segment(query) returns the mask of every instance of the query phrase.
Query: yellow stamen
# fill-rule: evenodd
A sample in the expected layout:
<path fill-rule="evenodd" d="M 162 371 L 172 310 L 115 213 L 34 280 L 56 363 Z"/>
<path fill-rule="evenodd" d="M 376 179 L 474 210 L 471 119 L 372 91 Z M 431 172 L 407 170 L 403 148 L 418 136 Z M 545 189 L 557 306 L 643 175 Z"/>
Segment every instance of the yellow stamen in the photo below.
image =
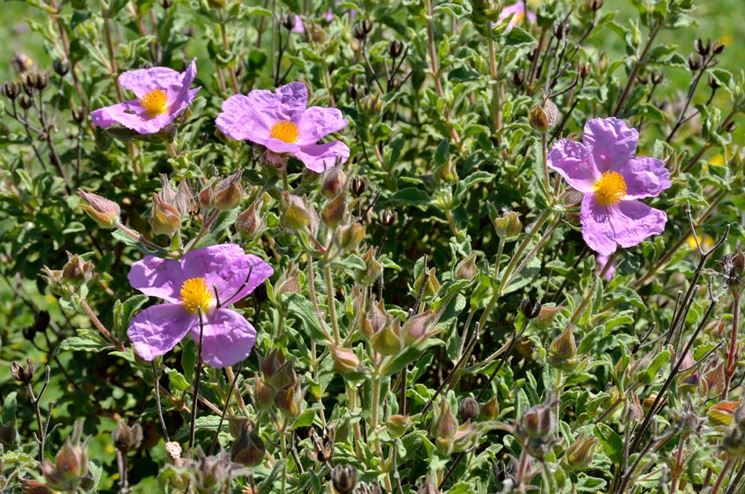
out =
<path fill-rule="evenodd" d="M 594 187 L 595 197 L 598 204 L 605 206 L 611 206 L 617 204 L 626 196 L 627 190 L 627 185 L 622 175 L 615 171 L 605 171 L 595 183 Z"/>
<path fill-rule="evenodd" d="M 152 118 L 165 113 L 168 109 L 167 93 L 160 89 L 155 89 L 147 93 L 140 99 L 140 103 L 147 113 L 148 117 Z"/>
<path fill-rule="evenodd" d="M 179 294 L 185 308 L 190 312 L 195 314 L 200 310 L 204 313 L 208 311 L 213 301 L 213 296 L 205 279 L 201 277 L 187 279 L 183 284 Z"/>
<path fill-rule="evenodd" d="M 297 125 L 290 121 L 279 121 L 274 124 L 270 130 L 270 136 L 286 143 L 294 143 L 299 137 L 299 130 Z"/>

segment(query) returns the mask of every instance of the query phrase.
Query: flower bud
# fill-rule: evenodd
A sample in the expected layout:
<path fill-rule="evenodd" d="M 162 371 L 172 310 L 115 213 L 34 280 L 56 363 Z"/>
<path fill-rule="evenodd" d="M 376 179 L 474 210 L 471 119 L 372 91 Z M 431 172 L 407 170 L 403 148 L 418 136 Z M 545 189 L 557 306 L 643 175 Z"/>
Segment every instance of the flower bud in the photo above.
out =
<path fill-rule="evenodd" d="M 364 270 L 358 270 L 356 280 L 363 285 L 371 285 L 380 277 L 383 271 L 383 266 L 375 259 L 373 248 L 369 248 L 363 256 L 363 260 L 366 266 Z"/>
<path fill-rule="evenodd" d="M 202 188 L 197 197 L 199 206 L 202 211 L 207 211 L 214 207 L 214 199 L 215 201 L 214 192 L 212 186 L 208 184 Z"/>
<path fill-rule="evenodd" d="M 434 333 L 430 330 L 437 321 L 437 317 L 429 310 L 409 318 L 403 325 L 402 331 L 404 343 L 408 346 L 421 343 Z"/>
<path fill-rule="evenodd" d="M 573 332 L 573 327 L 570 323 L 565 330 L 558 336 L 554 339 L 550 345 L 548 353 L 548 360 L 549 364 L 559 369 L 570 371 L 574 369 L 578 363 L 577 354 L 577 348 Z"/>
<path fill-rule="evenodd" d="M 295 27 L 296 23 L 296 19 L 294 14 L 289 13 L 283 17 L 282 20 L 282 26 L 289 31 L 290 31 Z"/>
<path fill-rule="evenodd" d="M 493 220 L 495 231 L 502 240 L 507 241 L 519 235 L 522 230 L 522 224 L 518 213 L 513 211 L 507 211 L 502 214 L 502 216 Z"/>
<path fill-rule="evenodd" d="M 453 439 L 457 431 L 458 423 L 450 408 L 447 400 L 443 398 L 440 404 L 439 413 L 436 421 L 435 436 L 439 439 Z"/>
<path fill-rule="evenodd" d="M 321 193 L 327 198 L 333 198 L 346 189 L 347 178 L 341 166 L 333 166 L 325 173 L 321 187 Z"/>
<path fill-rule="evenodd" d="M 534 300 L 530 299 L 524 299 L 521 303 L 521 310 L 524 316 L 528 319 L 533 319 L 537 317 L 540 313 L 542 307 L 540 303 Z"/>
<path fill-rule="evenodd" d="M 546 99 L 541 105 L 537 105 L 529 112 L 529 123 L 532 128 L 541 132 L 545 132 L 555 125 L 558 119 L 559 113 L 557 106 L 549 99 Z"/>
<path fill-rule="evenodd" d="M 362 21 L 355 24 L 353 28 L 353 35 L 357 40 L 361 41 L 365 39 L 372 30 L 373 26 L 372 22 L 367 19 L 363 19 Z"/>
<path fill-rule="evenodd" d="M 290 230 L 301 230 L 310 225 L 312 216 L 303 200 L 298 196 L 283 192 L 282 197 L 283 209 L 280 216 L 280 225 L 284 228 Z"/>
<path fill-rule="evenodd" d="M 367 181 L 365 177 L 355 176 L 352 180 L 352 190 L 353 194 L 357 197 L 361 196 L 365 191 L 367 187 Z"/>
<path fill-rule="evenodd" d="M 329 201 L 327 203 L 321 211 L 321 219 L 326 226 L 333 228 L 339 224 L 343 218 L 346 211 L 346 192 L 344 191 Z"/>
<path fill-rule="evenodd" d="M 274 402 L 275 393 L 271 386 L 267 384 L 263 378 L 257 378 L 255 382 L 254 397 L 256 407 L 260 410 L 266 410 L 270 408 Z"/>
<path fill-rule="evenodd" d="M 392 415 L 388 417 L 387 424 L 387 428 L 390 433 L 395 437 L 401 437 L 412 426 L 412 422 L 409 416 L 405 415 Z"/>
<path fill-rule="evenodd" d="M 352 349 L 332 346 L 330 349 L 333 362 L 333 368 L 342 375 L 355 373 L 359 372 L 360 363 L 359 359 Z"/>
<path fill-rule="evenodd" d="M 289 268 L 285 270 L 277 281 L 274 286 L 274 291 L 277 296 L 286 293 L 300 293 L 300 289 L 298 269 L 294 262 L 290 262 Z"/>
<path fill-rule="evenodd" d="M 570 444 L 565 453 L 564 458 L 564 464 L 571 470 L 577 470 L 588 466 L 591 462 L 593 458 L 593 454 L 595 447 L 598 443 L 598 439 L 593 436 L 583 436 Z"/>
<path fill-rule="evenodd" d="M 445 183 L 451 184 L 457 182 L 459 178 L 457 172 L 457 168 L 455 164 L 452 160 L 450 160 L 443 164 L 435 170 L 435 177 L 441 181 Z"/>
<path fill-rule="evenodd" d="M 499 414 L 500 409 L 498 401 L 496 396 L 480 407 L 480 418 L 483 420 L 494 420 Z"/>
<path fill-rule="evenodd" d="M 556 424 L 553 416 L 551 403 L 544 403 L 535 406 L 526 411 L 520 419 L 519 426 L 519 430 L 529 438 L 538 439 L 546 439 L 553 434 Z"/>
<path fill-rule="evenodd" d="M 4 96 L 13 101 L 19 94 L 20 90 L 19 85 L 14 82 L 10 82 L 8 81 L 3 84 L 2 88 L 2 92 Z"/>
<path fill-rule="evenodd" d="M 84 260 L 82 257 L 67 252 L 68 260 L 62 270 L 62 277 L 63 281 L 74 282 L 88 282 L 92 277 L 94 270 L 94 266 L 92 262 Z"/>
<path fill-rule="evenodd" d="M 331 478 L 333 487 L 338 494 L 351 494 L 355 489 L 358 478 L 358 472 L 352 465 L 345 465 L 343 466 L 335 466 L 331 471 Z"/>
<path fill-rule="evenodd" d="M 260 357 L 260 369 L 264 377 L 271 378 L 281 369 L 286 365 L 286 360 L 281 349 L 273 349 L 267 353 L 267 354 L 262 360 Z"/>
<path fill-rule="evenodd" d="M 249 467 L 254 467 L 261 464 L 264 458 L 266 449 L 264 443 L 250 422 L 247 421 L 242 424 L 238 437 L 231 447 L 230 452 L 231 461 Z"/>
<path fill-rule="evenodd" d="M 533 324 L 540 329 L 545 329 L 549 328 L 552 324 L 556 314 L 562 309 L 560 307 L 552 306 L 548 306 L 542 305 L 539 313 L 537 317 L 533 320 Z"/>
<path fill-rule="evenodd" d="M 21 487 L 23 494 L 56 494 L 53 490 L 45 484 L 36 480 L 22 478 L 20 481 Z"/>
<path fill-rule="evenodd" d="M 475 262 L 476 254 L 472 252 L 465 258 L 459 262 L 455 269 L 455 274 L 458 279 L 467 280 L 472 280 L 478 273 L 478 268 Z"/>
<path fill-rule="evenodd" d="M 475 398 L 471 397 L 467 397 L 462 399 L 459 405 L 459 409 L 458 414 L 461 421 L 465 422 L 472 421 L 479 417 L 480 413 L 480 404 Z"/>
<path fill-rule="evenodd" d="M 35 82 L 35 86 L 34 86 L 37 90 L 42 91 L 47 87 L 49 81 L 48 76 L 46 72 L 41 72 L 37 74 Z"/>
<path fill-rule="evenodd" d="M 382 329 L 373 333 L 370 338 L 370 342 L 374 350 L 384 356 L 390 356 L 397 355 L 403 347 L 403 343 L 401 338 L 398 319 L 392 324 L 387 325 Z"/>
<path fill-rule="evenodd" d="M 80 439 L 82 432 L 82 422 L 76 422 L 72 433 L 56 456 L 54 465 L 45 459 L 41 465 L 41 470 L 48 484 L 55 489 L 66 491 L 77 491 L 83 479 L 88 473 L 89 468 L 86 442 L 81 443 Z"/>
<path fill-rule="evenodd" d="M 236 207 L 241 201 L 243 194 L 243 189 L 241 185 L 242 171 L 239 171 L 218 182 L 215 188 L 214 199 L 214 207 L 222 211 L 227 211 Z"/>
<path fill-rule="evenodd" d="M 688 61 L 688 65 L 691 72 L 696 72 L 703 66 L 704 62 L 703 58 L 700 54 L 694 53 L 689 56 Z"/>
<path fill-rule="evenodd" d="M 516 70 L 511 73 L 513 74 L 512 75 L 511 80 L 514 86 L 518 88 L 522 87 L 524 81 L 524 77 L 522 71 Z"/>
<path fill-rule="evenodd" d="M 335 241 L 338 247 L 339 247 L 346 252 L 354 252 L 357 248 L 363 239 L 365 234 L 365 229 L 359 222 L 346 225 L 340 226 L 335 237 Z"/>
<path fill-rule="evenodd" d="M 275 398 L 275 402 L 280 411 L 288 417 L 294 418 L 300 414 L 301 410 L 300 406 L 301 404 L 301 398 L 300 394 L 295 386 L 286 386 L 278 391 Z"/>
<path fill-rule="evenodd" d="M 53 66 L 54 70 L 60 77 L 64 77 L 69 71 L 69 65 L 66 61 L 59 59 L 54 59 Z"/>
<path fill-rule="evenodd" d="M 395 223 L 397 216 L 396 212 L 389 209 L 385 209 L 380 212 L 379 217 L 379 222 L 385 229 L 391 226 Z"/>
<path fill-rule="evenodd" d="M 120 219 L 121 210 L 118 204 L 99 195 L 87 192 L 79 188 L 76 194 L 84 201 L 79 207 L 102 228 L 113 228 L 119 223 Z"/>
<path fill-rule="evenodd" d="M 394 40 L 389 43 L 388 48 L 388 53 L 390 57 L 394 59 L 399 57 L 403 51 L 404 47 L 403 41 Z"/>
<path fill-rule="evenodd" d="M 140 446 L 143 438 L 143 430 L 140 424 L 136 423 L 131 427 L 120 420 L 112 434 L 115 447 L 118 450 L 124 453 L 135 450 Z"/>
<path fill-rule="evenodd" d="M 11 363 L 10 370 L 12 376 L 15 380 L 20 382 L 24 385 L 28 384 L 33 380 L 34 370 L 35 370 L 32 362 L 28 357 L 23 365 L 18 363 L 19 362 L 14 361 Z"/>
<path fill-rule="evenodd" d="M 431 297 L 437 295 L 441 286 L 436 276 L 436 268 L 430 268 L 429 270 L 423 271 L 415 281 L 413 288 L 416 293 L 419 293 L 423 289 L 423 293 L 424 297 Z"/>
<path fill-rule="evenodd" d="M 158 235 L 165 235 L 171 237 L 180 230 L 182 218 L 180 213 L 177 208 L 163 200 L 160 194 L 153 194 L 152 199 L 152 208 L 150 220 L 150 224 L 153 234 Z"/>
<path fill-rule="evenodd" d="M 21 108 L 25 110 L 27 110 L 32 107 L 33 103 L 32 99 L 26 94 L 21 94 L 18 98 L 18 103 Z"/>
<path fill-rule="evenodd" d="M 261 202 L 257 201 L 245 210 L 236 218 L 235 225 L 237 231 L 244 237 L 248 239 L 255 239 L 265 228 L 265 223 L 260 214 Z"/>

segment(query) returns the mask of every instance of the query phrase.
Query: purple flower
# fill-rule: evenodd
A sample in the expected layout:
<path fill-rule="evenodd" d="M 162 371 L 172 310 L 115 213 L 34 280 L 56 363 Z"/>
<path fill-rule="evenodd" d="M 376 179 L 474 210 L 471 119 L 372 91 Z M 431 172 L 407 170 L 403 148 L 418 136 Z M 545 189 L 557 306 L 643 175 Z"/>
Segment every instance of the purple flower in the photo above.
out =
<path fill-rule="evenodd" d="M 188 107 L 200 88 L 190 88 L 196 74 L 196 59 L 193 59 L 184 72 L 180 73 L 166 67 L 155 67 L 124 72 L 119 77 L 118 82 L 122 87 L 135 93 L 136 99 L 98 109 L 91 113 L 91 118 L 94 125 L 104 128 L 119 124 L 140 134 L 151 134 L 159 132 L 169 125 Z"/>
<path fill-rule="evenodd" d="M 570 186 L 584 194 L 581 206 L 580 216 L 583 237 L 589 247 L 603 256 L 608 256 L 614 252 L 619 244 L 623 248 L 633 247 L 652 235 L 660 234 L 664 229 L 667 219 L 665 212 L 652 208 L 638 199 L 657 196 L 671 185 L 668 172 L 663 161 L 649 157 L 634 157 L 638 139 L 638 132 L 617 118 L 591 119 L 585 124 L 583 141 L 579 142 L 563 139 L 554 145 L 548 156 L 548 166 L 558 172 Z"/>
<path fill-rule="evenodd" d="M 509 32 L 513 28 L 522 24 L 527 15 L 528 23 L 535 24 L 536 20 L 536 16 L 534 12 L 527 10 L 524 0 L 519 0 L 514 4 L 504 7 L 501 11 L 498 18 L 498 23 L 502 23 L 508 20 L 508 25 L 505 32 Z"/>
<path fill-rule="evenodd" d="M 350 150 L 341 140 L 318 144 L 320 139 L 345 127 L 348 123 L 337 108 L 311 107 L 307 108 L 307 89 L 303 83 L 295 82 L 279 87 L 273 92 L 266 90 L 253 90 L 247 95 L 233 95 L 222 103 L 222 112 L 217 116 L 216 123 L 217 128 L 231 138 L 238 140 L 246 140 L 265 146 L 271 153 L 291 155 L 302 161 L 308 169 L 320 173 L 336 164 L 338 160 L 343 163 L 349 156 Z"/>
<path fill-rule="evenodd" d="M 189 332 L 194 341 L 198 342 L 200 333 L 200 311 L 202 315 L 202 357 L 207 365 L 217 368 L 230 366 L 244 359 L 250 354 L 256 339 L 256 330 L 244 317 L 227 307 L 249 295 L 254 289 L 272 275 L 273 270 L 267 263 L 254 255 L 246 254 L 240 246 L 233 244 L 221 244 L 191 251 L 178 260 L 172 260 L 149 256 L 133 264 L 128 277 L 131 286 L 145 294 L 163 299 L 166 303 L 149 307 L 136 315 L 130 323 L 128 334 L 136 353 L 142 358 L 149 361 L 169 351 Z"/>

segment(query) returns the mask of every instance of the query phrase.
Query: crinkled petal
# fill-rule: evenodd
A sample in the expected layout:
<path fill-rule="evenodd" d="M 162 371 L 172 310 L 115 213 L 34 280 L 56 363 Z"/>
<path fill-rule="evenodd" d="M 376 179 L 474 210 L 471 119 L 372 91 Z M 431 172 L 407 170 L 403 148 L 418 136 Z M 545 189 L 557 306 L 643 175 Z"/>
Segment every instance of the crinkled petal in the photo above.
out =
<path fill-rule="evenodd" d="M 281 140 L 275 138 L 269 137 L 262 142 L 262 144 L 271 151 L 278 154 L 282 154 L 287 153 L 294 154 L 300 151 L 302 149 L 299 145 L 292 143 L 288 143 Z"/>
<path fill-rule="evenodd" d="M 627 188 L 627 198 L 635 199 L 658 196 L 661 192 L 671 186 L 670 175 L 662 160 L 649 157 L 637 157 L 630 160 L 627 164 L 620 172 L 624 178 Z"/>
<path fill-rule="evenodd" d="M 269 137 L 270 128 L 274 120 L 262 112 L 262 107 L 257 104 L 257 98 L 238 94 L 230 97 L 222 103 L 222 112 L 216 117 L 216 125 L 219 130 L 229 137 L 238 140 L 248 140 L 262 145 Z M 271 94 L 267 90 L 263 92 Z"/>
<path fill-rule="evenodd" d="M 172 123 L 183 109 L 177 112 L 158 115 L 152 118 L 148 117 L 146 113 L 137 100 L 132 100 L 126 102 L 104 107 L 96 110 L 91 113 L 91 118 L 94 125 L 105 128 L 117 123 L 140 134 L 151 134 L 159 132 Z"/>
<path fill-rule="evenodd" d="M 138 99 L 143 97 L 147 93 L 156 89 L 160 89 L 167 92 L 173 88 L 181 88 L 183 79 L 182 74 L 172 69 L 165 67 L 155 67 L 146 69 L 139 69 L 125 72 L 120 75 L 118 80 L 120 85 L 124 88 L 133 92 Z"/>
<path fill-rule="evenodd" d="M 303 145 L 310 144 L 314 144 L 325 136 L 338 131 L 347 126 L 348 122 L 343 116 L 341 111 L 335 108 L 315 107 L 310 107 L 301 114 L 298 122 L 299 136 L 298 144 Z"/>
<path fill-rule="evenodd" d="M 179 293 L 183 283 L 187 279 L 179 261 L 161 258 L 149 255 L 133 264 L 128 275 L 129 282 L 132 287 L 149 296 L 157 297 L 173 303 L 180 302 Z"/>
<path fill-rule="evenodd" d="M 597 118 L 589 120 L 584 126 L 583 143 L 591 149 L 595 165 L 600 172 L 609 171 L 621 171 L 629 160 L 634 156 L 639 136 L 637 130 L 628 126 L 623 120 L 613 117 L 609 118 Z"/>
<path fill-rule="evenodd" d="M 292 30 L 292 32 L 299 33 L 304 33 L 305 29 L 304 28 L 304 24 L 302 19 L 300 15 L 295 15 L 294 18 L 294 24 Z"/>
<path fill-rule="evenodd" d="M 234 244 L 221 244 L 189 251 L 180 261 L 185 278 L 204 277 L 211 289 L 216 290 L 221 304 L 225 306 L 235 303 L 246 296 L 273 274 L 272 267 L 256 256 L 246 253 L 241 246 Z"/>
<path fill-rule="evenodd" d="M 595 181 L 600 177 L 600 173 L 595 166 L 591 156 L 591 149 L 582 143 L 566 139 L 560 139 L 552 148 L 547 157 L 547 162 L 548 166 L 559 173 L 571 187 L 581 192 L 592 192 Z"/>
<path fill-rule="evenodd" d="M 218 309 L 205 316 L 202 328 L 202 358 L 207 365 L 214 368 L 221 368 L 233 365 L 243 360 L 249 356 L 256 340 L 256 330 L 243 316 L 232 310 L 226 309 Z M 198 321 L 191 329 L 191 335 L 195 342 L 199 341 L 200 327 Z"/>
<path fill-rule="evenodd" d="M 196 322 L 195 316 L 187 311 L 179 304 L 162 304 L 149 307 L 137 314 L 132 320 L 128 329 L 128 336 L 137 354 L 145 360 L 150 361 L 170 351 L 193 327 Z"/>
<path fill-rule="evenodd" d="M 582 202 L 580 214 L 583 237 L 588 246 L 601 255 L 608 256 L 614 252 L 617 244 L 625 248 L 635 246 L 651 236 L 662 233 L 668 218 L 663 211 L 655 209 L 639 201 L 633 200 L 625 200 L 613 206 L 602 206 L 595 201 L 594 195 L 586 194 Z"/>
<path fill-rule="evenodd" d="M 334 141 L 329 143 L 305 145 L 295 155 L 298 159 L 302 161 L 306 168 L 318 173 L 321 173 L 339 163 L 344 163 L 348 159 L 350 152 L 349 148 L 342 141 Z"/>

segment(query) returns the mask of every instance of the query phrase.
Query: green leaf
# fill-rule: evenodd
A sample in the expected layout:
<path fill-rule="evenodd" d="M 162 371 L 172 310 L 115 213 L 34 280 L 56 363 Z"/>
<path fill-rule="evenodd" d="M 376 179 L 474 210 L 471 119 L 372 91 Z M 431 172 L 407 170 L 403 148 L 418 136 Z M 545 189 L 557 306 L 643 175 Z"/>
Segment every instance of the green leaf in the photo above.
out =
<path fill-rule="evenodd" d="M 407 187 L 409 188 L 400 189 L 387 199 L 381 202 L 382 205 L 387 206 L 405 205 L 410 206 L 421 206 L 429 204 L 431 200 L 430 196 L 422 189 L 413 187 Z"/>
<path fill-rule="evenodd" d="M 527 45 L 532 44 L 536 42 L 535 38 L 529 33 L 523 29 L 519 27 L 513 27 L 504 37 L 504 41 L 507 46 L 516 47 L 521 47 Z"/>
<path fill-rule="evenodd" d="M 593 433 L 600 441 L 604 451 L 614 464 L 620 464 L 623 457 L 623 441 L 619 434 L 618 434 L 606 424 L 600 423 L 593 428 Z"/>
<path fill-rule="evenodd" d="M 311 303 L 301 295 L 296 293 L 291 293 L 287 295 L 287 305 L 289 312 L 299 318 L 307 332 L 314 340 L 322 342 L 327 341 L 326 334 L 321 328 L 319 321 L 318 315 L 315 314 Z"/>
<path fill-rule="evenodd" d="M 167 368 L 165 372 L 168 375 L 170 388 L 172 390 L 185 391 L 191 388 L 185 377 L 178 371 L 174 369 Z"/>

